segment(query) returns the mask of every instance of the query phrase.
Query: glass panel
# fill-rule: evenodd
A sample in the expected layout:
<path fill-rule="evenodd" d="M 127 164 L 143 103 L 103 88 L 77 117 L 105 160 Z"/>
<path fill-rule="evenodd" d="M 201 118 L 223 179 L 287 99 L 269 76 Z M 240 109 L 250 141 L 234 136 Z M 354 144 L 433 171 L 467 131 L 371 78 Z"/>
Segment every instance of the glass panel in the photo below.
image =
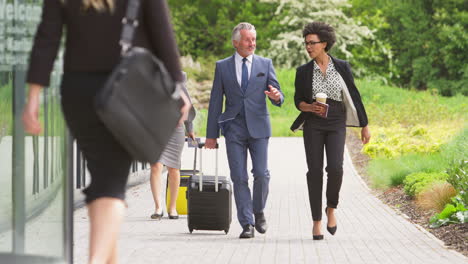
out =
<path fill-rule="evenodd" d="M 66 158 L 66 129 L 60 106 L 59 86 L 62 70 L 62 53 L 58 57 L 51 78 L 51 86 L 44 90 L 41 99 L 40 119 L 44 129 L 39 136 L 24 135 L 21 127 L 14 124 L 20 124 L 22 118 L 17 114 L 22 112 L 21 100 L 25 94 L 25 83 L 27 63 L 34 35 L 40 19 L 42 4 L 42 0 L 0 0 L 0 166 L 0 263 L 11 263 L 11 259 L 18 263 L 65 263 L 65 248 L 71 246 L 71 241 L 65 241 L 65 212 L 73 209 L 65 205 L 65 181 L 67 173 Z M 14 182 L 23 183 L 19 192 L 12 192 Z M 13 221 L 13 215 L 18 216 Z"/>
<path fill-rule="evenodd" d="M 12 207 L 11 199 L 12 195 L 12 115 L 12 83 L 11 72 L 6 65 L 0 65 L 0 252 L 8 252 L 12 250 L 12 236 L 11 232 L 12 224 L 12 217 L 11 213 Z M 2 38 L 0 33 L 0 40 Z"/>
<path fill-rule="evenodd" d="M 41 111 L 40 115 L 44 125 L 43 132 L 37 139 L 37 146 L 35 149 L 31 135 L 26 137 L 25 153 L 27 157 L 26 164 L 32 174 L 27 176 L 31 184 L 36 181 L 36 190 L 31 189 L 27 193 L 27 204 L 26 209 L 31 208 L 32 212 L 37 211 L 41 211 L 38 215 L 27 221 L 26 228 L 26 253 L 29 254 L 45 256 L 63 256 L 63 240 L 64 210 L 63 206 L 64 190 L 64 178 L 65 172 L 62 165 L 64 156 L 65 130 L 63 119 L 58 103 L 58 86 L 55 84 L 47 89 L 42 99 Z M 34 165 L 36 165 L 36 171 L 34 171 Z"/>

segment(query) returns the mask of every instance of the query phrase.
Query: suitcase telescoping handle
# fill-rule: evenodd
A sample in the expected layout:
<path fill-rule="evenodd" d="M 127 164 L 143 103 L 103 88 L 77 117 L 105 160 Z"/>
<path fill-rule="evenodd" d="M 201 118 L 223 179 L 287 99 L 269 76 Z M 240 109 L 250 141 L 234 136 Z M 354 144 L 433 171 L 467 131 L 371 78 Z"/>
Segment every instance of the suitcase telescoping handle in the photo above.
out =
<path fill-rule="evenodd" d="M 198 145 L 198 146 L 200 149 L 200 176 L 199 191 L 202 192 L 203 190 L 203 174 L 202 163 L 203 165 L 202 156 L 202 148 L 204 148 L 205 144 L 200 142 Z M 219 183 L 218 174 L 218 156 L 219 144 L 216 144 L 215 163 L 215 192 L 218 192 L 218 181 Z M 195 152 L 195 157 L 194 168 L 194 172 L 195 174 L 196 162 L 196 149 Z"/>

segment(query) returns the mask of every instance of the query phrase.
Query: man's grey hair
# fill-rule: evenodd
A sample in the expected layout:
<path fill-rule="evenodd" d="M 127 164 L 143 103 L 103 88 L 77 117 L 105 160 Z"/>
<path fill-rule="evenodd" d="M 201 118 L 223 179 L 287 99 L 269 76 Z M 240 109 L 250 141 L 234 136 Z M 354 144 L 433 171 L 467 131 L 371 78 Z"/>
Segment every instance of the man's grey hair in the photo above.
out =
<path fill-rule="evenodd" d="M 241 37 L 240 35 L 240 31 L 243 29 L 249 30 L 250 31 L 254 31 L 256 35 L 256 33 L 255 26 L 249 23 L 245 22 L 241 22 L 235 27 L 234 28 L 232 32 L 232 41 L 237 40 L 235 41 L 239 41 Z"/>

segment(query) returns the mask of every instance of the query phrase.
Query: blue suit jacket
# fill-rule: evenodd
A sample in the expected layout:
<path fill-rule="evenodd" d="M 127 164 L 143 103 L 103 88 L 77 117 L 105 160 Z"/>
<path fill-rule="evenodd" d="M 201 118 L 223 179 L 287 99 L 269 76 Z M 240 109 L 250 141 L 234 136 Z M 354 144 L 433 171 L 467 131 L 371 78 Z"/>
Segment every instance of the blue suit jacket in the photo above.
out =
<path fill-rule="evenodd" d="M 215 75 L 209 104 L 207 128 L 207 138 L 218 138 L 220 129 L 224 129 L 226 123 L 235 118 L 241 111 L 243 106 L 245 109 L 245 118 L 250 136 L 254 138 L 263 138 L 271 136 L 271 127 L 269 117 L 269 113 L 266 104 L 266 96 L 264 92 L 268 89 L 268 84 L 280 90 L 281 96 L 281 101 L 277 104 L 271 100 L 274 105 L 281 106 L 284 100 L 284 96 L 280 89 L 271 60 L 253 54 L 251 72 L 247 88 L 244 94 L 236 78 L 234 55 L 216 63 Z M 226 97 L 225 102 L 225 111 L 222 113 L 224 95 Z"/>

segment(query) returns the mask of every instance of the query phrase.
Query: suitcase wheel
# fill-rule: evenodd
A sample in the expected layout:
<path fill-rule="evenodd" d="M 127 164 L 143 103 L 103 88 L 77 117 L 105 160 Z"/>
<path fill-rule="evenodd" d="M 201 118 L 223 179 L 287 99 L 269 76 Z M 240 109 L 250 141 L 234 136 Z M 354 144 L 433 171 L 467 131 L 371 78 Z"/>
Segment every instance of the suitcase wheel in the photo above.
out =
<path fill-rule="evenodd" d="M 189 228 L 190 233 L 194 232 L 193 231 L 193 228 Z"/>
<path fill-rule="evenodd" d="M 225 229 L 224 231 L 226 235 L 228 234 L 229 230 L 230 229 Z"/>

